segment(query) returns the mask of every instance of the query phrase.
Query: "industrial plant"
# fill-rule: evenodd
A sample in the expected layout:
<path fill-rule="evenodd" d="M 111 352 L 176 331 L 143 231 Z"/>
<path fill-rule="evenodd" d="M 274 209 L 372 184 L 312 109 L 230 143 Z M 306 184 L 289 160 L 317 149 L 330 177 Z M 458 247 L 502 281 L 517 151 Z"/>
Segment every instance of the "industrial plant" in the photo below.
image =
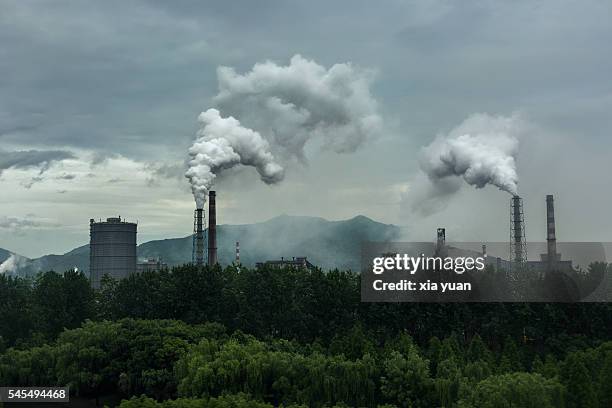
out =
<path fill-rule="evenodd" d="M 264 262 L 260 262 L 256 263 L 256 267 L 270 267 L 274 269 L 282 269 L 288 267 L 299 269 L 307 269 L 311 270 L 315 268 L 315 266 L 307 260 L 307 257 L 292 257 L 292 259 L 286 259 L 282 256 L 280 260 L 269 260 Z"/>
<path fill-rule="evenodd" d="M 523 269 L 541 276 L 547 272 L 554 271 L 569 271 L 573 269 L 571 260 L 561 260 L 561 254 L 557 252 L 556 239 L 556 233 L 554 209 L 554 200 L 553 195 L 546 195 L 546 238 L 547 242 L 546 249 L 546 253 L 540 255 L 540 260 L 528 260 L 527 245 L 525 238 L 525 228 L 523 207 L 522 200 L 519 196 L 514 196 L 511 201 L 511 229 L 510 252 L 511 269 L 519 270 Z"/>
<path fill-rule="evenodd" d="M 546 273 L 551 271 L 568 272 L 574 269 L 572 260 L 561 260 L 561 253 L 557 252 L 554 207 L 554 200 L 553 195 L 546 195 L 546 253 L 541 253 L 539 259 L 528 260 L 528 247 L 526 239 L 526 232 L 523 205 L 523 199 L 517 195 L 513 195 L 510 201 L 510 232 L 509 249 L 507 258 L 498 256 L 490 256 L 487 252 L 487 245 L 483 243 L 480 255 L 484 257 L 488 265 L 494 266 L 496 270 L 504 270 L 508 272 L 527 272 L 538 278 L 543 277 Z M 436 233 L 435 254 L 443 257 L 447 255 L 449 249 L 457 250 L 457 248 L 446 246 L 446 228 L 438 228 Z"/>
<path fill-rule="evenodd" d="M 90 219 L 90 279 L 93 289 L 99 289 L 101 279 L 105 274 L 115 279 L 122 279 L 136 272 L 157 271 L 168 267 L 161 259 L 148 259 L 141 263 L 137 263 L 137 225 L 118 218 L 109 218 L 105 221 Z M 193 264 L 202 267 L 204 263 L 204 243 L 206 242 L 208 248 L 206 262 L 210 267 L 217 263 L 216 230 L 216 212 L 215 191 L 209 191 L 209 221 L 207 230 L 203 229 L 204 217 L 204 210 L 200 208 L 196 209 L 194 215 L 193 253 L 192 258 Z"/>
<path fill-rule="evenodd" d="M 163 260 L 159 257 L 155 258 L 149 258 L 137 263 L 137 273 L 148 272 L 158 272 L 164 269 L 168 269 L 168 265 L 162 261 Z"/>
<path fill-rule="evenodd" d="M 125 221 L 118 217 L 97 221 L 90 219 L 90 277 L 93 288 L 99 288 L 102 276 L 107 275 L 116 279 L 121 279 L 137 272 L 158 271 L 169 267 L 159 258 L 144 259 L 140 264 L 137 258 L 137 224 Z M 552 195 L 546 195 L 546 253 L 540 254 L 540 259 L 528 260 L 528 248 L 525 237 L 525 221 L 522 198 L 514 194 L 510 201 L 510 236 L 508 257 L 487 256 L 487 246 L 482 244 L 482 253 L 485 257 L 487 264 L 494 266 L 496 270 L 504 270 L 510 272 L 528 272 L 536 277 L 541 277 L 550 271 L 572 271 L 573 267 L 571 260 L 561 260 L 561 254 L 557 251 L 554 206 L 554 199 Z M 217 249 L 216 192 L 211 190 L 207 193 L 208 209 L 208 225 L 205 229 L 205 212 L 203 204 L 194 211 L 192 246 L 192 264 L 199 267 L 206 265 L 213 266 L 218 263 Z M 270 267 L 276 269 L 288 267 L 303 269 L 314 269 L 315 267 L 306 257 L 298 256 L 256 262 L 255 267 Z M 435 251 L 438 255 L 446 254 L 451 247 L 446 246 L 446 230 L 438 227 Z M 236 241 L 234 265 L 240 265 L 240 243 Z"/>
<path fill-rule="evenodd" d="M 137 224 L 125 221 L 120 216 L 115 218 L 109 218 L 105 221 L 90 219 L 90 280 L 93 288 L 99 289 L 101 279 L 105 274 L 115 279 L 122 279 L 136 272 L 157 271 L 168 267 L 160 258 L 154 259 L 147 259 L 141 263 L 137 263 Z M 216 210 L 215 191 L 209 191 L 209 221 L 207 230 L 203 229 L 204 217 L 204 211 L 201 207 L 195 210 L 194 217 L 193 251 L 192 260 L 194 265 L 200 266 L 204 265 L 204 245 L 206 241 L 208 247 L 206 263 L 211 266 L 217 264 L 216 229 Z M 237 252 L 237 260 L 239 261 L 239 252 Z"/>

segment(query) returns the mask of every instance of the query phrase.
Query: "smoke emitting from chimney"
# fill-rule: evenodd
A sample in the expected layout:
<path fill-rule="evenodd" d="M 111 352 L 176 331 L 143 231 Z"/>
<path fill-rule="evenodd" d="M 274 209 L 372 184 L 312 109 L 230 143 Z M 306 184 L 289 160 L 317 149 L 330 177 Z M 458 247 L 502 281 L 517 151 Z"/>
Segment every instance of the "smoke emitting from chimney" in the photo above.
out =
<path fill-rule="evenodd" d="M 518 150 L 518 135 L 520 128 L 520 122 L 517 116 L 506 117 L 483 114 L 477 114 L 470 117 L 446 136 L 437 138 L 433 143 L 423 149 L 420 165 L 431 181 L 435 182 L 443 178 L 451 176 L 460 176 L 469 184 L 477 188 L 482 188 L 490 184 L 513 195 L 517 194 L 518 178 L 515 161 Z"/>
<path fill-rule="evenodd" d="M 416 178 L 410 190 L 410 208 L 428 215 L 434 211 L 442 209 L 448 198 L 458 191 L 461 186 L 459 180 L 463 179 L 466 183 L 477 188 L 482 188 L 488 185 L 492 185 L 514 196 L 518 193 L 518 177 L 516 164 L 519 142 L 519 135 L 523 133 L 524 123 L 517 115 L 507 117 L 484 114 L 476 114 L 468 117 L 465 121 L 445 135 L 440 135 L 429 145 L 422 149 L 419 166 L 426 177 Z"/>
<path fill-rule="evenodd" d="M 197 208 L 202 208 L 216 177 L 221 171 L 240 165 L 255 167 L 262 181 L 268 184 L 279 183 L 284 177 L 284 168 L 277 159 L 282 158 L 285 163 L 295 159 L 305 162 L 304 147 L 312 139 L 322 139 L 325 149 L 341 153 L 354 151 L 375 134 L 379 134 L 383 122 L 377 111 L 377 103 L 370 93 L 370 86 L 373 76 L 370 71 L 358 69 L 349 63 L 336 64 L 329 68 L 295 54 L 288 65 L 282 66 L 270 61 L 255 64 L 250 72 L 239 74 L 231 67 L 219 67 L 218 72 L 219 93 L 212 99 L 215 107 L 202 112 L 198 119 L 203 125 L 189 151 L 188 169 L 185 174 L 191 185 Z"/>
<path fill-rule="evenodd" d="M 284 178 L 284 169 L 275 160 L 269 149 L 269 143 L 257 132 L 242 126 L 239 121 L 232 117 L 223 118 L 217 109 L 210 109 L 200 114 L 199 119 L 203 126 L 198 133 L 198 137 L 189 150 L 190 159 L 185 176 L 189 179 L 197 208 L 203 208 L 207 194 L 213 184 L 215 178 L 220 171 L 234 167 L 240 164 L 255 167 L 264 183 L 271 184 L 279 182 Z"/>

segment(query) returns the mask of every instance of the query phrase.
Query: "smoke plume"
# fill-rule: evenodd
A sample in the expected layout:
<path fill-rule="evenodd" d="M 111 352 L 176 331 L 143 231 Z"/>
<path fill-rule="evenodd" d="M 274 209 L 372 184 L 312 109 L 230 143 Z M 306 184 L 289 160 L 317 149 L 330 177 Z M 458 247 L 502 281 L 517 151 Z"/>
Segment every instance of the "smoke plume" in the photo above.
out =
<path fill-rule="evenodd" d="M 379 131 L 382 121 L 377 112 L 377 105 L 369 90 L 373 76 L 371 72 L 358 69 L 349 63 L 338 63 L 328 69 L 311 60 L 295 55 L 285 67 L 270 61 L 255 64 L 251 71 L 241 75 L 229 67 L 219 67 L 218 72 L 219 92 L 213 101 L 223 113 L 239 118 L 243 124 L 258 131 L 270 138 L 274 145 L 279 147 L 283 154 L 305 160 L 304 148 L 308 141 L 315 138 L 322 138 L 325 147 L 339 153 L 353 152 L 367 139 Z"/>
<path fill-rule="evenodd" d="M 520 129 L 520 124 L 517 117 L 490 116 L 485 114 L 477 114 L 470 117 L 445 137 L 439 137 L 431 144 L 423 149 L 420 165 L 431 181 L 435 183 L 446 177 L 453 176 L 460 176 L 469 184 L 481 189 L 490 184 L 511 194 L 517 194 L 518 175 L 516 169 L 516 155 L 518 151 L 518 140 L 517 136 Z"/>
<path fill-rule="evenodd" d="M 285 67 L 269 61 L 255 64 L 251 71 L 240 75 L 232 67 L 219 67 L 218 72 L 219 93 L 213 99 L 216 109 L 210 109 L 200 115 L 199 119 L 203 126 L 189 152 L 190 158 L 186 175 L 190 182 L 197 206 L 202 206 L 218 172 L 240 164 L 255 167 L 264 182 L 270 184 L 283 180 L 284 168 L 275 158 L 286 160 L 296 158 L 302 162 L 306 161 L 304 150 L 307 143 L 314 138 L 322 140 L 324 147 L 339 153 L 354 152 L 366 139 L 380 131 L 382 120 L 377 112 L 377 103 L 371 96 L 369 88 L 373 75 L 369 72 L 358 69 L 347 63 L 337 64 L 328 69 L 296 54 Z"/>
<path fill-rule="evenodd" d="M 17 273 L 19 269 L 27 264 L 27 259 L 18 255 L 12 253 L 4 262 L 0 263 L 0 274 L 13 275 Z"/>
<path fill-rule="evenodd" d="M 410 195 L 412 209 L 422 214 L 428 215 L 443 208 L 448 197 L 458 191 L 460 187 L 458 180 L 462 179 L 470 185 L 479 188 L 492 185 L 513 195 L 518 192 L 518 177 L 516 167 L 516 158 L 519 143 L 518 138 L 523 130 L 523 124 L 519 117 L 515 115 L 508 117 L 483 114 L 474 114 L 446 135 L 440 135 L 429 145 L 422 150 L 420 160 L 420 168 L 427 178 L 417 177 Z"/>
<path fill-rule="evenodd" d="M 186 175 L 190 182 L 196 202 L 198 208 L 202 208 L 206 200 L 207 193 L 211 187 L 217 174 L 222 170 L 231 168 L 239 164 L 255 167 L 259 174 L 262 181 L 268 184 L 276 183 L 282 180 L 284 176 L 284 168 L 276 163 L 274 157 L 269 150 L 269 144 L 258 132 L 242 126 L 239 121 L 232 117 L 222 118 L 218 109 L 209 109 L 201 113 L 198 119 L 202 125 L 196 140 L 189 150 L 190 158 Z"/>

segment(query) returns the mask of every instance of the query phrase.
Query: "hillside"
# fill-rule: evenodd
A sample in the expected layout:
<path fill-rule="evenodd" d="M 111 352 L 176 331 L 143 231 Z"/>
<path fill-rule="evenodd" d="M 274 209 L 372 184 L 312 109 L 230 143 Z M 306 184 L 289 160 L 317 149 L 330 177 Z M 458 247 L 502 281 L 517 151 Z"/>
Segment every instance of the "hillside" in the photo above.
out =
<path fill-rule="evenodd" d="M 12 253 L 10 251 L 0 248 L 0 264 L 1 264 L 10 257 Z"/>
<path fill-rule="evenodd" d="M 361 242 L 395 240 L 399 235 L 399 227 L 380 223 L 363 216 L 341 221 L 329 221 L 322 218 L 312 217 L 282 215 L 261 223 L 238 225 L 218 225 L 218 256 L 222 264 L 232 263 L 235 256 L 235 242 L 239 240 L 241 249 L 241 260 L 244 265 L 253 266 L 256 262 L 283 257 L 306 256 L 310 262 L 325 269 L 339 268 L 357 270 L 359 266 Z M 84 271 L 88 271 L 89 259 L 89 245 L 84 245 L 62 255 L 48 255 L 26 261 L 18 270 L 18 275 L 33 275 L 42 270 L 51 270 L 62 271 L 76 267 Z M 190 262 L 192 254 L 192 235 L 186 237 L 149 241 L 138 246 L 138 255 L 140 259 L 159 257 L 171 266 Z M 0 260 L 4 253 L 0 249 Z"/>

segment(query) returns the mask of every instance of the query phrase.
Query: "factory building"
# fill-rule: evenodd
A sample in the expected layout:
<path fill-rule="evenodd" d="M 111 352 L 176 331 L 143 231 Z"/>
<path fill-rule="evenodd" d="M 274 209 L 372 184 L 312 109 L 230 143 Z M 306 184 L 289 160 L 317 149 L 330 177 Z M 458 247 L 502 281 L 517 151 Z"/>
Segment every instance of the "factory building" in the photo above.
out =
<path fill-rule="evenodd" d="M 90 218 L 90 278 L 91 284 L 94 289 L 99 289 L 101 278 L 105 275 L 118 279 L 124 278 L 136 272 L 137 266 L 137 253 L 136 248 L 137 224 L 122 220 L 120 216 L 116 218 L 109 218 L 105 221 L 96 221 Z"/>
<path fill-rule="evenodd" d="M 302 269 L 313 269 L 316 267 L 308 261 L 306 257 L 294 257 L 290 260 L 282 257 L 280 260 L 269 260 L 264 262 L 260 262 L 256 263 L 256 267 L 271 267 L 277 269 L 281 269 L 287 267 L 292 267 Z"/>
<path fill-rule="evenodd" d="M 155 258 L 151 259 L 147 259 L 143 262 L 139 262 L 137 265 L 137 273 L 148 272 L 157 272 L 168 268 L 168 265 L 166 263 L 162 262 L 161 258 Z"/>

